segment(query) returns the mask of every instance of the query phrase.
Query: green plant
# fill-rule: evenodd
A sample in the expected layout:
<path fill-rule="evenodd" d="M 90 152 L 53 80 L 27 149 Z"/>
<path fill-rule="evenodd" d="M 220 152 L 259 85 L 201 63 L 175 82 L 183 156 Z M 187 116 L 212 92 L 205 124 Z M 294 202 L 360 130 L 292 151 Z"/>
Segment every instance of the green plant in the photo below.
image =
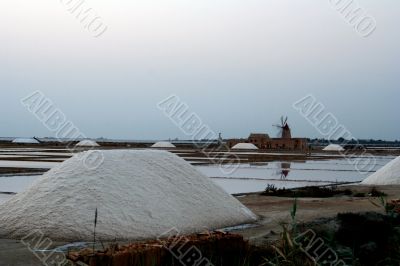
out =
<path fill-rule="evenodd" d="M 265 193 L 271 194 L 275 194 L 277 191 L 278 189 L 274 186 L 276 185 L 271 184 L 268 184 L 265 190 Z"/>
<path fill-rule="evenodd" d="M 369 199 L 371 203 L 375 206 L 380 207 L 378 208 L 383 208 L 386 214 L 394 217 L 398 215 L 395 211 L 395 210 L 392 205 L 388 203 L 386 197 L 382 196 L 380 196 L 379 199 L 379 203 L 374 202 L 373 200 Z"/>
<path fill-rule="evenodd" d="M 298 203 L 297 202 L 297 198 L 295 198 L 293 203 L 292 208 L 290 212 L 291 217 L 292 221 L 291 220 L 292 224 L 292 228 L 295 233 L 296 233 L 297 230 L 296 225 L 297 225 L 296 221 L 297 207 Z"/>
<path fill-rule="evenodd" d="M 335 234 L 335 238 L 337 245 L 341 251 L 346 250 L 349 254 L 346 255 L 342 252 L 339 253 L 342 258 L 348 261 L 360 262 L 356 265 L 399 265 L 400 251 L 400 231 L 398 230 L 400 223 L 399 219 L 390 215 L 372 212 L 366 213 L 346 213 L 338 214 L 337 218 L 339 222 L 339 227 Z M 382 204 L 386 203 L 385 199 L 380 199 Z M 353 257 L 349 256 L 353 253 Z M 379 203 L 374 204 L 379 205 Z"/>
<path fill-rule="evenodd" d="M 343 194 L 347 196 L 350 196 L 354 193 L 349 189 L 345 189 L 343 192 Z"/>
<path fill-rule="evenodd" d="M 297 223 L 296 218 L 298 207 L 298 201 L 295 197 L 292 207 L 290 211 L 291 221 L 291 227 L 288 227 L 287 223 L 281 223 L 282 231 L 280 235 L 280 239 L 276 243 L 271 246 L 274 256 L 270 257 L 264 257 L 264 263 L 260 265 L 279 266 L 286 266 L 315 265 L 313 261 L 304 253 L 300 246 L 295 243 L 292 236 L 296 234 L 297 230 Z"/>
<path fill-rule="evenodd" d="M 366 194 L 361 192 L 357 192 L 359 193 L 356 193 L 352 196 L 357 197 L 366 197 Z"/>
<path fill-rule="evenodd" d="M 372 188 L 371 189 L 369 193 L 369 196 L 374 197 L 379 197 L 388 196 L 385 193 L 378 190 L 374 187 Z"/>
<path fill-rule="evenodd" d="M 339 190 L 336 186 L 330 187 L 320 187 L 316 186 L 299 188 L 293 189 L 287 189 L 283 188 L 278 190 L 274 185 L 268 185 L 262 195 L 267 196 L 290 197 L 294 197 L 298 198 L 309 197 L 323 198 L 332 197 L 338 195 L 350 195 L 352 194 L 351 190 L 345 189 L 347 190 Z"/>
<path fill-rule="evenodd" d="M 269 258 L 264 258 L 264 263 L 260 265 L 279 266 L 304 266 L 315 265 L 313 261 L 305 254 L 299 246 L 295 244 L 292 238 L 291 232 L 285 224 L 281 224 L 282 228 L 281 238 L 277 242 L 277 243 L 271 246 L 276 256 Z"/>
<path fill-rule="evenodd" d="M 98 210 L 96 207 L 95 214 L 94 223 L 93 238 L 93 255 L 95 254 L 95 250 L 96 236 L 97 219 L 98 217 Z"/>
<path fill-rule="evenodd" d="M 292 208 L 290 212 L 291 216 L 293 222 L 295 222 L 296 215 L 297 211 L 297 197 L 296 199 L 295 197 L 294 202 L 292 206 Z"/>

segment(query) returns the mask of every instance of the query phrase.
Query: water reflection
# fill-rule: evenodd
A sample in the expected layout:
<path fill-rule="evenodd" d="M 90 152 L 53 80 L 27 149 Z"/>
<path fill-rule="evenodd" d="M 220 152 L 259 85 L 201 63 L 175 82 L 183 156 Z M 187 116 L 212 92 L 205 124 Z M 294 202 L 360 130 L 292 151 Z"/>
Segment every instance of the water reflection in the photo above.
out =
<path fill-rule="evenodd" d="M 290 172 L 291 163 L 289 162 L 282 162 L 280 165 L 280 170 L 281 168 L 280 174 L 280 178 L 281 180 L 285 180 L 288 176 Z"/>

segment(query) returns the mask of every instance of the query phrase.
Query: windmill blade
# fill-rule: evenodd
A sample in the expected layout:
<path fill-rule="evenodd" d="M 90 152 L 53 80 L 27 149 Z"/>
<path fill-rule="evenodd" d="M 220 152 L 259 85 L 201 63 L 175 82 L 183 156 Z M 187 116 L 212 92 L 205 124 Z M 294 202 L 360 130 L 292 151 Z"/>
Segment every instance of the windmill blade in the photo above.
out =
<path fill-rule="evenodd" d="M 285 126 L 287 124 L 288 116 L 286 116 L 284 123 Z"/>
<path fill-rule="evenodd" d="M 283 132 L 283 128 L 279 126 L 278 128 L 277 126 L 278 130 L 276 136 L 279 138 L 281 138 Z"/>

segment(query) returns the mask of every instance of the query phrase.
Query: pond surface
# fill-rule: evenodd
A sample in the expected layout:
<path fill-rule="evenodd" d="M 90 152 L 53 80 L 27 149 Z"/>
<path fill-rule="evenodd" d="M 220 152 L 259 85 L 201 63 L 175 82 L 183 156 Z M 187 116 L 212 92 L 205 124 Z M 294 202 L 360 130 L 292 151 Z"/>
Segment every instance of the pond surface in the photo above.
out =
<path fill-rule="evenodd" d="M 359 182 L 361 181 L 393 159 L 395 157 L 388 156 L 386 157 L 377 157 L 371 164 L 369 161 L 358 161 L 356 165 L 353 161 L 349 161 L 345 159 L 338 159 L 322 161 L 288 162 L 277 162 L 246 164 L 239 164 L 221 167 L 218 165 L 199 165 L 195 167 L 201 172 L 212 179 L 215 183 L 219 185 L 230 194 L 245 193 L 263 191 L 269 185 L 274 185 L 278 188 L 291 188 L 309 186 L 334 184 L 335 183 Z"/>
<path fill-rule="evenodd" d="M 0 167 L 7 168 L 31 168 L 35 169 L 39 168 L 40 169 L 44 168 L 45 169 L 49 169 L 59 164 L 58 162 L 50 162 L 30 161 L 22 161 L 4 160 L 0 160 Z"/>
<path fill-rule="evenodd" d="M 16 194 L 9 194 L 12 193 L 19 193 L 24 191 L 36 180 L 41 176 L 39 175 L 31 175 L 27 176 L 0 176 L 0 204 L 14 196 Z"/>
<path fill-rule="evenodd" d="M 0 176 L 0 193 L 5 193 L 12 192 L 17 193 L 22 192 L 28 188 L 34 181 L 40 177 L 40 175 L 29 175 L 27 176 Z"/>

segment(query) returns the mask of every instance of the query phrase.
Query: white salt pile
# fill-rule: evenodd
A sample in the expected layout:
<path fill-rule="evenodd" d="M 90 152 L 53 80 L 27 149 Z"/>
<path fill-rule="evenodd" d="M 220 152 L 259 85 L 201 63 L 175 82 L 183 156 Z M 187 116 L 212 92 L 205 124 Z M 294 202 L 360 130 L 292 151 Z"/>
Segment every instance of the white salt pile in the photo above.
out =
<path fill-rule="evenodd" d="M 361 184 L 368 185 L 400 185 L 400 156 L 395 159 L 391 161 L 383 167 L 373 174 L 364 180 Z"/>
<path fill-rule="evenodd" d="M 176 146 L 169 142 L 161 141 L 159 142 L 157 142 L 150 147 L 154 148 L 176 148 Z"/>
<path fill-rule="evenodd" d="M 35 140 L 37 139 L 31 138 L 17 138 L 13 140 L 12 143 L 30 144 L 39 144 L 39 141 Z"/>
<path fill-rule="evenodd" d="M 80 153 L 46 173 L 26 191 L 16 195 L 0 206 L 0 238 L 10 238 L 19 239 L 36 230 L 40 230 L 46 236 L 53 240 L 88 241 L 92 240 L 95 211 L 98 207 L 98 222 L 96 231 L 99 240 L 131 240 L 154 239 L 174 227 L 183 234 L 187 234 L 253 222 L 256 218 L 252 212 L 185 161 L 174 154 L 165 151 L 145 150 L 111 150 L 103 151 L 104 161 L 97 169 L 91 170 L 84 166 L 83 159 L 95 151 Z"/>
<path fill-rule="evenodd" d="M 252 150 L 257 150 L 258 148 L 258 147 L 251 143 L 239 143 L 235 145 L 231 148 L 234 149 Z"/>
<path fill-rule="evenodd" d="M 80 141 L 80 142 L 76 144 L 76 146 L 81 147 L 99 147 L 100 145 L 96 142 L 92 140 L 84 140 Z"/>
<path fill-rule="evenodd" d="M 327 146 L 322 150 L 325 151 L 344 151 L 345 149 L 341 146 L 337 144 L 331 144 Z"/>

